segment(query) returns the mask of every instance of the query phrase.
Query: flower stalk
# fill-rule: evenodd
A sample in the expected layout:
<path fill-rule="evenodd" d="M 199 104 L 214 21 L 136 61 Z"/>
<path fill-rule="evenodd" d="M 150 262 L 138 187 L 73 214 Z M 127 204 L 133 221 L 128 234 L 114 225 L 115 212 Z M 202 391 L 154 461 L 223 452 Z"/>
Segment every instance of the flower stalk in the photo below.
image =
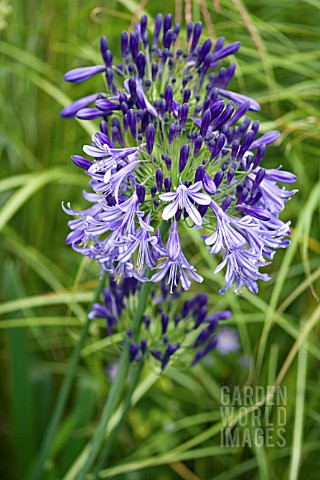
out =
<path fill-rule="evenodd" d="M 41 480 L 45 463 L 45 462 L 49 455 L 56 431 L 64 411 L 70 392 L 76 372 L 77 367 L 79 362 L 82 349 L 89 330 L 90 320 L 89 314 L 88 314 L 80 335 L 80 337 L 71 357 L 69 364 L 68 370 L 61 387 L 56 404 L 43 440 L 43 442 L 40 450 L 38 463 L 32 480 Z M 104 272 L 100 279 L 94 295 L 93 304 L 98 301 L 105 285 L 105 281 L 107 276 L 107 272 Z"/>

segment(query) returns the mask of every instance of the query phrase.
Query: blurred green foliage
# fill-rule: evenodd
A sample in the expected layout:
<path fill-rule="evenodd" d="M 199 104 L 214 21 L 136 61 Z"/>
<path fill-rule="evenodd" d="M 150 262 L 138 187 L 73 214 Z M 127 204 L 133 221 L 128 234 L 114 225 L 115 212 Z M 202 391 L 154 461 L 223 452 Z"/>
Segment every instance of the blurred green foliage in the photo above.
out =
<path fill-rule="evenodd" d="M 320 191 L 319 170 L 320 4 L 318 0 L 288 1 L 193 0 L 190 4 L 194 21 L 202 20 L 210 35 L 225 36 L 228 43 L 240 39 L 242 47 L 237 57 L 236 87 L 260 102 L 263 110 L 255 116 L 262 124 L 262 130 L 279 129 L 282 141 L 267 150 L 266 165 L 272 167 L 280 164 L 297 175 L 299 192 L 288 204 L 282 219 L 292 221 L 293 233 L 292 244 L 286 252 L 279 252 L 268 269 L 273 281 L 261 286 L 259 295 L 217 295 L 222 278 L 213 276 L 214 260 L 204 255 L 196 242 L 186 245 L 205 278 L 201 289 L 210 293 L 210 305 L 215 308 L 232 308 L 234 315 L 227 323 L 238 327 L 243 354 L 213 355 L 212 362 L 190 369 L 178 362 L 170 367 L 164 376 L 147 369 L 133 399 L 134 405 L 116 436 L 114 446 L 100 478 L 145 479 L 228 480 L 234 478 L 279 479 L 319 479 L 320 420 L 319 409 L 320 388 L 318 371 L 320 358 L 319 327 L 320 310 L 318 300 L 320 270 L 319 209 Z M 59 110 L 71 100 L 99 89 L 100 78 L 81 85 L 68 85 L 63 82 L 63 73 L 69 69 L 99 61 L 98 41 L 106 33 L 112 51 L 119 53 L 119 35 L 142 10 L 139 1 L 54 0 L 50 2 L 13 0 L 0 3 L 1 52 L 0 89 L 1 130 L 0 137 L 1 161 L 0 197 L 1 271 L 1 402 L 0 407 L 2 460 L 0 466 L 0 479 L 31 479 L 40 446 L 73 350 L 78 341 L 87 306 L 97 282 L 98 269 L 65 246 L 67 219 L 61 208 L 61 201 L 70 201 L 75 208 L 83 205 L 80 193 L 86 185 L 86 177 L 73 166 L 69 155 L 79 153 L 94 125 L 60 119 Z M 55 437 L 45 468 L 44 479 L 73 479 L 77 457 L 93 435 L 110 384 L 104 368 L 115 360 L 115 348 L 101 334 L 98 322 L 91 325 L 66 410 Z M 225 385 L 272 385 L 277 377 L 288 390 L 286 448 L 223 448 L 220 444 L 220 388 Z M 151 0 L 140 3 L 151 17 L 159 11 L 181 15 L 184 26 L 186 2 L 164 0 L 161 4 Z M 109 434 L 116 423 L 116 416 L 109 426 Z M 241 363 L 241 355 L 246 355 L 247 364 Z M 194 285 L 192 293 L 201 287 Z"/>

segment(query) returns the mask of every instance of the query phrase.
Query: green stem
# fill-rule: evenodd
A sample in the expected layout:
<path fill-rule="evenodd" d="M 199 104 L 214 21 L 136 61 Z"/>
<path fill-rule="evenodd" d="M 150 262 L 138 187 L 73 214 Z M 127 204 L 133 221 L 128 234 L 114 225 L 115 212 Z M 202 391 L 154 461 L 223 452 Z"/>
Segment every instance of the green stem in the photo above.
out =
<path fill-rule="evenodd" d="M 121 413 L 121 417 L 115 427 L 110 434 L 105 450 L 102 453 L 100 460 L 95 471 L 95 480 L 99 479 L 99 472 L 106 464 L 106 462 L 112 450 L 113 445 L 118 437 L 119 432 L 126 417 L 128 411 L 131 405 L 131 399 L 140 378 L 143 367 L 143 360 L 138 365 L 135 371 L 130 383 L 130 387 L 124 400 Z"/>
<path fill-rule="evenodd" d="M 76 478 L 78 480 L 83 480 L 91 468 L 100 450 L 102 444 L 105 438 L 105 431 L 109 421 L 113 414 L 119 402 L 124 384 L 127 378 L 129 367 L 129 346 L 127 345 L 124 349 L 120 360 L 117 375 L 112 385 L 102 412 L 99 424 L 89 445 L 88 453 L 84 463 L 79 473 Z"/>
<path fill-rule="evenodd" d="M 51 417 L 41 448 L 38 463 L 32 480 L 39 480 L 41 479 L 45 462 L 49 454 L 50 450 L 57 428 L 62 416 L 72 385 L 80 357 L 81 351 L 88 333 L 90 322 L 88 315 L 87 318 L 83 326 L 80 337 L 71 357 L 68 370 L 61 387 L 53 414 Z M 104 272 L 100 280 L 95 292 L 93 303 L 98 301 L 105 284 L 105 280 L 108 272 Z"/>
<path fill-rule="evenodd" d="M 120 400 L 123 387 L 127 378 L 130 363 L 129 360 L 129 344 L 127 343 L 120 358 L 120 360 L 117 375 L 112 385 L 101 415 L 99 424 L 92 439 L 88 454 L 84 463 L 76 479 L 79 480 L 84 480 L 94 463 L 104 441 L 106 428 Z M 147 282 L 142 285 L 139 297 L 138 306 L 133 320 L 132 329 L 134 338 L 136 338 L 139 331 L 140 325 L 145 309 L 151 286 L 151 282 Z"/>

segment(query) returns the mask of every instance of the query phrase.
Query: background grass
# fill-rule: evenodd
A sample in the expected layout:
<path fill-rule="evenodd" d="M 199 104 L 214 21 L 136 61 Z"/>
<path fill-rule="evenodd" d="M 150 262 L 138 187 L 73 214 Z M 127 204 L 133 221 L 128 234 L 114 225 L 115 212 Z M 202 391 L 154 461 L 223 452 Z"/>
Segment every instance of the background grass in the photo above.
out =
<path fill-rule="evenodd" d="M 201 19 L 210 35 L 226 37 L 228 43 L 239 39 L 243 45 L 236 58 L 238 69 L 234 85 L 260 102 L 263 111 L 255 116 L 262 122 L 262 132 L 277 128 L 281 133 L 281 142 L 268 149 L 264 164 L 272 167 L 280 164 L 297 175 L 299 192 L 288 204 L 281 218 L 292 221 L 293 231 L 292 242 L 287 251 L 278 253 L 268 270 L 273 281 L 261 286 L 259 295 L 217 295 L 223 277 L 213 275 L 214 259 L 203 254 L 195 240 L 184 245 L 206 279 L 201 288 L 209 293 L 212 308 L 232 308 L 233 316 L 227 323 L 238 328 L 242 352 L 224 357 L 213 355 L 213 360 L 190 370 L 178 361 L 162 376 L 147 368 L 135 394 L 128 418 L 117 432 L 114 446 L 101 470 L 100 478 L 145 479 L 229 480 L 233 478 L 278 479 L 317 479 L 320 466 L 319 363 L 320 358 L 319 329 L 320 308 L 318 301 L 320 269 L 319 216 L 320 194 L 319 168 L 320 148 L 319 142 L 320 2 L 316 0 L 289 1 L 209 0 L 148 2 L 128 1 L 54 0 L 50 2 L 13 0 L 0 2 L 1 54 L 0 86 L 1 134 L 0 226 L 1 244 L 1 391 L 0 410 L 2 459 L 0 466 L 0 479 L 30 479 L 32 475 L 42 440 L 73 350 L 77 343 L 87 307 L 97 283 L 98 269 L 65 246 L 67 219 L 61 208 L 61 200 L 70 200 L 75 208 L 82 205 L 79 192 L 86 186 L 86 179 L 73 165 L 68 157 L 79 152 L 95 125 L 60 119 L 59 113 L 62 106 L 99 86 L 99 78 L 78 86 L 63 83 L 63 73 L 74 67 L 95 63 L 99 58 L 98 45 L 100 34 L 106 34 L 113 52 L 119 55 L 119 35 L 143 9 L 152 16 L 161 8 L 162 13 L 175 13 L 185 25 L 185 9 L 192 14 L 194 22 Z M 102 337 L 98 322 L 91 325 L 64 414 L 45 465 L 44 479 L 74 479 L 78 456 L 93 435 L 110 383 L 104 369 L 117 358 L 111 341 Z M 222 448 L 220 444 L 220 388 L 225 385 L 271 385 L 281 383 L 287 387 L 286 448 Z M 120 408 L 109 426 L 110 434 L 121 414 Z M 200 287 L 194 285 L 191 295 Z"/>

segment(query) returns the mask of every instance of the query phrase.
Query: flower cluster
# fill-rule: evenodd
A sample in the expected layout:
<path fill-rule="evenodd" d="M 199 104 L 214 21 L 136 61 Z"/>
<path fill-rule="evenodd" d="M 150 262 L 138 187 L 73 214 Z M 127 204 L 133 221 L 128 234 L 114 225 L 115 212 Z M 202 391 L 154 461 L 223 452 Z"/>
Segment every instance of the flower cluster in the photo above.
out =
<path fill-rule="evenodd" d="M 105 37 L 101 38 L 102 65 L 73 69 L 64 76 L 67 81 L 78 83 L 103 72 L 106 80 L 106 92 L 93 94 L 77 100 L 63 109 L 62 116 L 84 119 L 101 119 L 100 130 L 92 138 L 92 144 L 82 147 L 88 158 L 76 155 L 72 161 L 89 176 L 91 191 L 83 196 L 92 205 L 81 211 L 73 210 L 69 204 L 63 208 L 70 215 L 78 217 L 69 222 L 71 231 L 66 240 L 77 251 L 98 261 L 103 269 L 118 277 L 131 277 L 141 282 L 166 280 L 173 290 L 180 281 L 183 289 L 189 289 L 192 280 L 199 282 L 203 280 L 184 254 L 180 240 L 181 233 L 193 228 L 199 229 L 199 241 L 204 241 L 210 254 L 219 256 L 221 260 L 215 272 L 225 269 L 225 289 L 246 287 L 257 293 L 257 280 L 268 280 L 268 276 L 259 270 L 277 250 L 288 246 L 289 223 L 285 224 L 278 217 L 286 202 L 295 191 L 289 191 L 277 184 L 295 182 L 295 175 L 280 169 L 265 169 L 261 165 L 267 145 L 275 141 L 280 135 L 275 131 L 259 136 L 259 121 L 252 121 L 247 114 L 260 108 L 255 100 L 227 89 L 235 71 L 234 62 L 226 68 L 220 65 L 222 60 L 238 51 L 240 43 L 236 42 L 226 46 L 222 37 L 213 45 L 209 38 L 200 44 L 201 22 L 186 25 L 186 43 L 179 39 L 180 24 L 173 25 L 171 14 L 164 17 L 160 14 L 156 16 L 153 34 L 148 31 L 147 17 L 143 16 L 130 35 L 125 31 L 121 35 L 122 64 L 115 62 Z"/>
<path fill-rule="evenodd" d="M 193 352 L 191 367 L 201 360 L 219 344 L 219 338 L 216 334 L 216 329 L 220 320 L 224 320 L 230 317 L 231 311 L 222 311 L 212 314 L 208 314 L 208 298 L 206 294 L 200 293 L 182 303 L 177 301 L 181 294 L 179 289 L 174 290 L 173 295 L 169 295 L 169 287 L 163 279 L 159 284 L 161 291 L 157 294 L 158 289 L 153 288 L 151 292 L 152 301 L 144 315 L 138 338 L 131 332 L 132 316 L 136 308 L 138 299 L 136 294 L 141 286 L 141 282 L 133 278 L 127 277 L 117 284 L 112 274 L 109 278 L 109 287 L 105 288 L 103 297 L 104 305 L 96 303 L 89 315 L 90 319 L 101 318 L 106 319 L 106 330 L 108 335 L 118 332 L 125 338 L 124 342 L 129 344 L 129 356 L 130 362 L 138 362 L 149 353 L 160 365 L 162 370 L 166 367 L 174 354 L 178 355 L 186 350 Z"/>

